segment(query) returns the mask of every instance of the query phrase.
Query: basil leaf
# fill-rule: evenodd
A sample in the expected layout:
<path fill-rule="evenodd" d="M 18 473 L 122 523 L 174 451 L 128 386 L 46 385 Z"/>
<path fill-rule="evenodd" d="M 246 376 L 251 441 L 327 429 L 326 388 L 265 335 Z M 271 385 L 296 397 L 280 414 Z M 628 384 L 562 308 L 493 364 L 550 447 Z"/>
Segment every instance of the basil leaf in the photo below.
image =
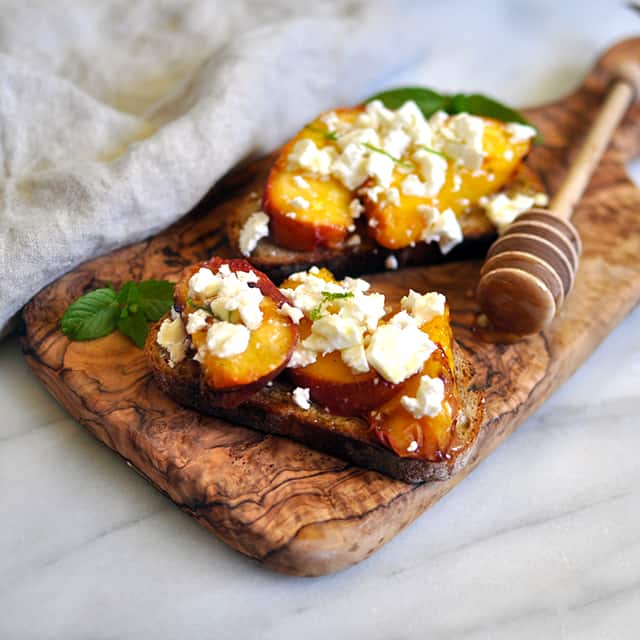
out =
<path fill-rule="evenodd" d="M 174 284 L 170 282 L 162 280 L 147 280 L 137 284 L 139 307 L 147 320 L 155 322 L 171 309 L 173 302 Z"/>
<path fill-rule="evenodd" d="M 505 122 L 515 122 L 531 126 L 538 131 L 536 142 L 541 142 L 542 138 L 539 130 L 527 120 L 517 111 L 483 94 L 467 94 L 461 93 L 450 95 L 442 95 L 430 89 L 417 87 L 408 87 L 395 89 L 379 93 L 364 101 L 369 102 L 376 99 L 381 100 L 387 108 L 396 109 L 400 107 L 408 100 L 413 100 L 427 119 L 437 111 L 442 110 L 450 114 L 456 114 L 465 112 L 474 115 L 488 117 Z"/>
<path fill-rule="evenodd" d="M 98 289 L 80 297 L 67 308 L 61 320 L 61 331 L 72 340 L 92 340 L 108 335 L 116 329 L 120 310 L 115 291 L 111 287 Z"/>
<path fill-rule="evenodd" d="M 406 87 L 380 92 L 365 101 L 368 102 L 375 100 L 380 100 L 388 109 L 396 109 L 402 106 L 405 102 L 413 100 L 427 118 L 439 110 L 447 110 L 448 99 L 447 96 L 440 94 L 433 90 L 420 87 Z"/>
<path fill-rule="evenodd" d="M 451 113 L 457 113 L 466 112 L 475 115 L 483 116 L 506 122 L 516 122 L 531 126 L 529 122 L 519 113 L 513 109 L 493 99 L 481 94 L 456 94 L 451 99 Z"/>
<path fill-rule="evenodd" d="M 119 318 L 117 326 L 121 333 L 128 337 L 140 348 L 144 347 L 148 331 L 147 322 L 144 313 L 140 311 L 136 312 L 131 312 L 127 315 Z"/>

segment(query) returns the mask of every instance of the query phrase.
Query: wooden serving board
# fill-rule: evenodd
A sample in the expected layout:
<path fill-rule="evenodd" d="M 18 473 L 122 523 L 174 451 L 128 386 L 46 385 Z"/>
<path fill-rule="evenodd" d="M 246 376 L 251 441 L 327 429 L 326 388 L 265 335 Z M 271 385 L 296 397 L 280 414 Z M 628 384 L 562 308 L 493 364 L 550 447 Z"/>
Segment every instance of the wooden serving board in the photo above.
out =
<path fill-rule="evenodd" d="M 23 349 L 29 365 L 60 403 L 98 438 L 130 462 L 152 484 L 232 547 L 278 571 L 302 575 L 319 575 L 337 571 L 368 557 L 451 489 L 547 399 L 640 300 L 640 194 L 625 173 L 625 162 L 640 153 L 640 106 L 635 106 L 627 115 L 573 219 L 582 234 L 584 250 L 573 293 L 549 330 L 507 346 L 483 342 L 473 328 L 477 308 L 473 296 L 479 269 L 479 262 L 454 263 L 383 274 L 369 279 L 391 297 L 399 298 L 409 288 L 444 291 L 450 302 L 456 338 L 476 368 L 474 383 L 485 392 L 485 419 L 476 453 L 466 468 L 450 481 L 410 485 L 352 466 L 288 440 L 206 417 L 178 406 L 156 388 L 142 353 L 118 333 L 89 343 L 70 343 L 57 328 L 63 311 L 76 296 L 103 284 L 150 278 L 174 279 L 186 264 L 225 252 L 224 221 L 217 207 L 234 186 L 228 181 L 185 219 L 153 238 L 84 264 L 44 289 L 24 309 Z M 632 39 L 609 50 L 575 93 L 556 103 L 526 112 L 544 133 L 545 145 L 534 150 L 530 162 L 539 173 L 553 194 L 598 107 L 610 77 L 607 70 L 622 59 L 640 60 L 640 39 Z"/>

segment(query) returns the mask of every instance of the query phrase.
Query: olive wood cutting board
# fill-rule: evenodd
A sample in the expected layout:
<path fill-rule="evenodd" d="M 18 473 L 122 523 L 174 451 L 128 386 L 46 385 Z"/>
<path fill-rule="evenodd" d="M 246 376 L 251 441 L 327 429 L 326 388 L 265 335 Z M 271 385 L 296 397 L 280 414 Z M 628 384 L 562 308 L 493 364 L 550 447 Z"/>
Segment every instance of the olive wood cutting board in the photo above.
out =
<path fill-rule="evenodd" d="M 22 343 L 28 364 L 59 402 L 100 440 L 132 464 L 148 481 L 233 548 L 273 569 L 297 575 L 320 575 L 343 569 L 371 555 L 451 489 L 551 395 L 640 300 L 640 193 L 627 176 L 624 163 L 640 153 L 640 105 L 628 112 L 573 218 L 582 235 L 584 250 L 573 292 L 549 330 L 508 345 L 483 341 L 474 328 L 477 307 L 473 295 L 481 263 L 475 260 L 385 273 L 369 278 L 377 288 L 396 300 L 410 287 L 420 291 L 436 289 L 445 293 L 450 303 L 455 337 L 475 368 L 474 383 L 486 397 L 485 416 L 476 450 L 468 465 L 450 481 L 410 485 L 348 464 L 290 441 L 195 413 L 174 403 L 156 388 L 143 353 L 118 333 L 93 342 L 69 342 L 59 331 L 59 319 L 70 302 L 83 293 L 111 281 L 116 286 L 129 279 L 176 278 L 185 264 L 228 253 L 224 233 L 224 201 L 249 170 L 237 172 L 214 190 L 196 210 L 159 235 L 83 264 L 43 290 L 25 307 Z M 632 58 L 640 63 L 640 38 L 625 41 L 608 50 L 575 93 L 555 103 L 527 111 L 527 115 L 543 132 L 545 144 L 534 149 L 529 162 L 540 174 L 549 192 L 554 193 L 600 104 L 614 63 Z"/>

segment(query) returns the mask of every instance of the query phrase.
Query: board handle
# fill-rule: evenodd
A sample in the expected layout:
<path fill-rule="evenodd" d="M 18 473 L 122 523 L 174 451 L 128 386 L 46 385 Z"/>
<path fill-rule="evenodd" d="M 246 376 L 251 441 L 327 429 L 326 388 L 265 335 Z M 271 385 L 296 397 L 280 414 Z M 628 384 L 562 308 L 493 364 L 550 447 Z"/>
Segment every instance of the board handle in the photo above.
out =
<path fill-rule="evenodd" d="M 615 81 L 600 111 L 580 149 L 561 187 L 551 201 L 549 209 L 557 216 L 569 221 L 576 205 L 582 196 L 592 175 L 618 126 L 631 103 L 640 93 L 640 67 L 636 62 L 624 61 L 614 71 Z"/>

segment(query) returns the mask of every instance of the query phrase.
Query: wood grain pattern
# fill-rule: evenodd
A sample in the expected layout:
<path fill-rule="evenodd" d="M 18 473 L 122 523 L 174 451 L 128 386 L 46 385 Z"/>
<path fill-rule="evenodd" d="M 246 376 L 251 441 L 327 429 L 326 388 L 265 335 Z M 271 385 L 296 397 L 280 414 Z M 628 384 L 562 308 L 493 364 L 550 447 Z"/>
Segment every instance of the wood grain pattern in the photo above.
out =
<path fill-rule="evenodd" d="M 186 264 L 225 252 L 223 200 L 251 171 L 238 172 L 191 214 L 158 236 L 82 265 L 39 293 L 24 310 L 23 348 L 28 363 L 61 404 L 100 440 L 128 460 L 145 478 L 232 547 L 276 570 L 299 575 L 318 575 L 333 572 L 366 558 L 450 490 L 550 396 L 640 299 L 640 194 L 628 178 L 623 164 L 640 152 L 640 107 L 634 106 L 625 119 L 573 218 L 583 238 L 584 252 L 573 292 L 549 329 L 510 345 L 484 343 L 472 328 L 477 307 L 473 298 L 480 262 L 453 263 L 378 275 L 370 279 L 391 297 L 398 297 L 409 287 L 419 290 L 441 289 L 449 298 L 456 338 L 476 368 L 475 383 L 486 395 L 485 421 L 476 454 L 466 468 L 450 481 L 408 485 L 350 465 L 290 441 L 205 417 L 176 405 L 155 387 L 142 353 L 118 333 L 91 343 L 70 343 L 58 330 L 58 321 L 71 299 L 106 282 L 118 283 L 133 278 L 175 278 Z M 621 43 L 606 54 L 577 91 L 564 100 L 527 112 L 544 133 L 545 145 L 535 150 L 530 159 L 553 194 L 605 91 L 610 66 L 623 59 L 640 60 L 640 38 Z"/>

